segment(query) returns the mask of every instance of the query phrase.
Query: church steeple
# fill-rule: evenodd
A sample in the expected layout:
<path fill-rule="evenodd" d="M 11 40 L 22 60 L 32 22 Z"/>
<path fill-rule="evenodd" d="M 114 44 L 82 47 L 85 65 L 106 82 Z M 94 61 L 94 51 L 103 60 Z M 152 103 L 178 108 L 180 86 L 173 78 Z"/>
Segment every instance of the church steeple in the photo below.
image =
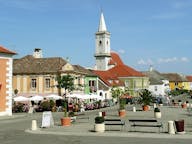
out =
<path fill-rule="evenodd" d="M 99 27 L 98 31 L 100 32 L 104 31 L 108 31 L 107 30 L 104 17 L 103 12 L 101 12 L 100 20 Z"/>
<path fill-rule="evenodd" d="M 95 53 L 96 66 L 96 70 L 108 70 L 109 68 L 109 61 L 111 56 L 110 53 L 110 34 L 107 30 L 104 17 L 103 12 L 101 12 L 101 14 L 99 24 L 98 30 L 95 35 L 96 35 L 96 39 L 95 40 L 96 44 Z"/>

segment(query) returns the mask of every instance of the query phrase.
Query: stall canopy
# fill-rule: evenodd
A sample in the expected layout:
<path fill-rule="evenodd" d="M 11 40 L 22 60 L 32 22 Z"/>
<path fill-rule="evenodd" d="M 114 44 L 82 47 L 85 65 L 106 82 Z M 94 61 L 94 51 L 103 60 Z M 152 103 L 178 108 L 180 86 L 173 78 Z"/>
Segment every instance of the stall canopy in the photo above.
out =
<path fill-rule="evenodd" d="M 49 99 L 58 100 L 59 99 L 63 99 L 61 96 L 53 94 L 51 94 L 47 96 L 44 96 Z"/>
<path fill-rule="evenodd" d="M 18 96 L 12 99 L 17 102 L 24 101 L 29 101 L 29 98 L 22 96 Z"/>
<path fill-rule="evenodd" d="M 29 98 L 31 101 L 39 101 L 43 100 L 43 96 L 36 95 Z"/>

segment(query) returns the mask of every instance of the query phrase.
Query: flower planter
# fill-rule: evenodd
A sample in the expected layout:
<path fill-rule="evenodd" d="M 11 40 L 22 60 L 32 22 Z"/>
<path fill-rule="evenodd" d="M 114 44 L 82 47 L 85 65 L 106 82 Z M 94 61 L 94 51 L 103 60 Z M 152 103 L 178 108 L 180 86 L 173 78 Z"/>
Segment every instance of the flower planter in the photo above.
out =
<path fill-rule="evenodd" d="M 64 126 L 70 126 L 71 124 L 71 118 L 69 117 L 65 117 L 61 118 L 61 125 Z"/>
<path fill-rule="evenodd" d="M 161 112 L 154 112 L 154 117 L 158 119 L 161 118 Z"/>
<path fill-rule="evenodd" d="M 126 110 L 119 110 L 119 117 L 125 117 L 126 115 Z"/>
<path fill-rule="evenodd" d="M 101 124 L 95 124 L 94 126 L 94 130 L 95 132 L 99 132 L 103 133 L 105 130 L 105 124 L 103 123 L 99 123 Z"/>
<path fill-rule="evenodd" d="M 148 111 L 149 109 L 148 105 L 144 105 L 143 107 L 142 105 L 143 111 Z"/>
<path fill-rule="evenodd" d="M 183 104 L 181 104 L 182 109 L 183 108 L 187 108 L 187 104 L 185 103 Z"/>

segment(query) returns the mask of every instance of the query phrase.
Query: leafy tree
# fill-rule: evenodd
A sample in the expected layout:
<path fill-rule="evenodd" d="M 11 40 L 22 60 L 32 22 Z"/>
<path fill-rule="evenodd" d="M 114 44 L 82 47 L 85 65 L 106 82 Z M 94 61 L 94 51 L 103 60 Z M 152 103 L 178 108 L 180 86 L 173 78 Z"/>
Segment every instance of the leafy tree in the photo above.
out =
<path fill-rule="evenodd" d="M 119 99 L 119 98 L 123 93 L 123 89 L 116 87 L 112 87 L 111 92 L 113 98 L 115 98 Z"/>
<path fill-rule="evenodd" d="M 63 88 L 65 90 L 64 94 L 66 95 L 67 90 L 69 92 L 74 90 L 74 79 L 71 75 L 67 74 L 68 75 L 58 76 L 56 79 L 57 83 L 58 81 L 57 87 L 59 91 L 59 95 L 61 95 L 61 89 Z"/>

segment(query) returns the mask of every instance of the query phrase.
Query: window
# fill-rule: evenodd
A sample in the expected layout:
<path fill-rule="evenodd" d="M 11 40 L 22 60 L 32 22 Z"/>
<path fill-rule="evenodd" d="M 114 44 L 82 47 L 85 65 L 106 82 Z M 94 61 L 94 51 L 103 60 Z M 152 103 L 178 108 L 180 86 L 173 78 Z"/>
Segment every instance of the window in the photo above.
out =
<path fill-rule="evenodd" d="M 46 78 L 45 81 L 45 88 L 50 88 L 50 78 Z"/>
<path fill-rule="evenodd" d="M 129 81 L 126 80 L 125 83 L 125 87 L 129 87 Z"/>
<path fill-rule="evenodd" d="M 102 43 L 101 39 L 99 42 L 99 45 L 103 44 Z"/>
<path fill-rule="evenodd" d="M 89 87 L 94 86 L 95 86 L 95 81 L 92 80 L 92 82 L 90 79 L 89 83 Z"/>
<path fill-rule="evenodd" d="M 32 89 L 36 89 L 36 79 L 31 79 L 31 87 Z"/>

